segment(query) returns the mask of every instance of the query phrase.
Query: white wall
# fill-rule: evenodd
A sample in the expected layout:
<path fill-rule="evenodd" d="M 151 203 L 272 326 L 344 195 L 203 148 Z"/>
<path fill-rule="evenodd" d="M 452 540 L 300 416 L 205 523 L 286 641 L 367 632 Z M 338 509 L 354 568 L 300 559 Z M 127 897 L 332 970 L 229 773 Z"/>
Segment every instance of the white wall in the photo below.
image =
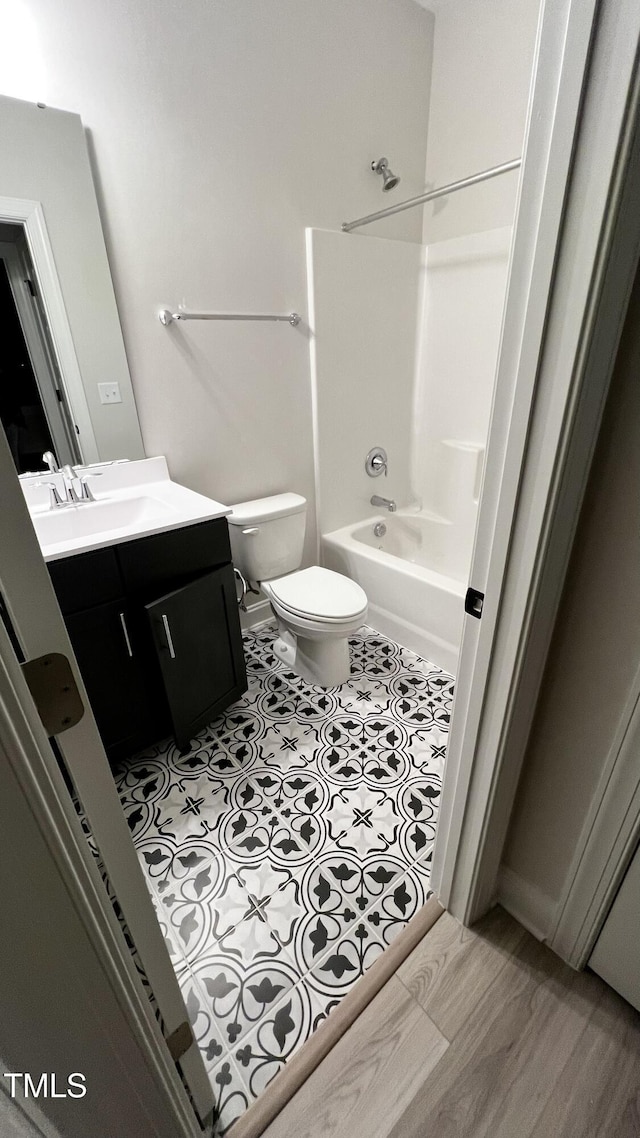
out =
<path fill-rule="evenodd" d="M 449 0 L 436 8 L 426 179 L 428 189 L 443 185 L 521 156 L 533 60 L 540 0 Z M 512 224 L 518 176 L 517 170 L 491 181 L 435 201 L 424 208 L 425 241 L 431 242 Z"/>
<path fill-rule="evenodd" d="M 383 204 L 379 182 L 369 171 L 370 161 L 384 153 L 401 173 L 407 194 L 419 192 L 424 180 L 432 17 L 410 0 L 192 0 L 178 7 L 172 0 L 25 0 L 33 17 L 32 42 L 16 39 L 15 51 L 24 50 L 24 67 L 15 69 L 16 94 L 78 111 L 89 131 L 112 270 L 147 454 L 166 453 L 173 477 L 228 502 L 288 488 L 314 498 L 308 343 L 304 326 L 191 324 L 164 330 L 154 318 L 157 306 L 184 304 L 203 309 L 305 312 L 305 226 L 338 226 Z M 419 238 L 421 218 L 412 212 L 386 223 L 385 231 L 405 239 Z M 37 73 L 29 80 L 31 59 L 38 61 Z"/>
<path fill-rule="evenodd" d="M 318 482 L 320 529 L 323 534 L 378 512 L 369 503 L 373 493 L 395 499 L 399 506 L 407 505 L 411 499 L 409 442 L 411 434 L 416 332 L 420 304 L 423 251 L 421 244 L 310 229 L 308 236 L 309 277 L 313 336 L 312 351 L 316 404 Z M 365 457 L 374 446 L 383 446 L 388 456 L 388 476 L 370 477 L 365 470 Z"/>
<path fill-rule="evenodd" d="M 629 696 L 640 657 L 640 626 L 637 599 L 640 594 L 640 563 L 638 533 L 640 497 L 640 281 L 638 277 L 630 307 L 590 479 L 530 740 L 503 861 L 521 917 L 540 927 L 540 915 L 553 919 L 556 902 L 560 899 L 578 839 L 598 785 L 624 707 Z"/>

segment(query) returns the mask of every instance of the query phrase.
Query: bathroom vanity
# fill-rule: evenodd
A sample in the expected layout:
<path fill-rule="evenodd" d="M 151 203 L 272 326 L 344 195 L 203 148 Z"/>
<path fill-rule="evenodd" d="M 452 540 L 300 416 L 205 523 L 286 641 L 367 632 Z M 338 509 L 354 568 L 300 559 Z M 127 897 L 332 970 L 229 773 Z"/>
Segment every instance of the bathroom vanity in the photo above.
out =
<path fill-rule="evenodd" d="M 170 481 L 163 458 L 105 468 L 101 475 L 101 498 L 94 503 L 65 509 L 32 509 L 32 518 L 109 759 L 113 763 L 173 732 L 179 748 L 186 748 L 197 733 L 245 691 L 247 684 L 226 515 L 229 509 Z M 109 506 L 108 530 L 103 529 L 104 507 Z"/>

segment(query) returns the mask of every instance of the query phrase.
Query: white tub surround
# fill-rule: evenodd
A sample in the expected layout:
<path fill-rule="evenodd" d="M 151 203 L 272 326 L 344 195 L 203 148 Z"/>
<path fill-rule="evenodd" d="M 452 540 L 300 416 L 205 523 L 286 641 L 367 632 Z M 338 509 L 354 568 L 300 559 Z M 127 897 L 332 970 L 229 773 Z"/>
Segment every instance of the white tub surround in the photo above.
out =
<path fill-rule="evenodd" d="M 410 451 L 417 326 L 420 310 L 423 248 L 415 243 L 311 229 L 306 230 L 310 320 L 313 334 L 311 346 L 317 491 L 321 534 L 370 516 L 370 497 L 375 492 L 405 504 L 412 499 Z M 374 446 L 383 446 L 388 456 L 388 477 L 370 478 L 365 471 L 365 457 Z"/>
<path fill-rule="evenodd" d="M 50 508 L 49 489 L 44 483 L 54 483 L 61 498 L 65 497 L 65 480 L 62 473 L 51 474 L 47 471 L 20 480 L 44 559 L 49 561 L 196 524 L 230 515 L 231 508 L 171 481 L 165 457 L 160 456 L 144 460 L 101 464 L 76 468 L 77 477 L 92 476 L 89 485 L 96 501 Z"/>
<path fill-rule="evenodd" d="M 446 671 L 455 674 L 462 632 L 466 582 L 459 569 L 459 550 L 453 526 L 444 519 L 432 514 L 403 511 L 392 515 L 375 515 L 366 520 L 322 536 L 323 561 L 329 568 L 348 575 L 362 586 L 369 600 L 368 624 Z M 373 527 L 381 522 L 387 527 L 384 536 L 376 537 Z"/>
<path fill-rule="evenodd" d="M 416 361 L 410 446 L 412 496 L 424 507 L 452 519 L 458 518 L 470 527 L 472 542 L 477 508 L 469 515 L 469 501 L 478 502 L 483 454 L 488 434 L 503 314 L 511 240 L 511 226 L 459 237 L 428 245 L 424 251 L 424 294 Z M 475 466 L 474 449 L 479 458 Z"/>
<path fill-rule="evenodd" d="M 352 576 L 363 586 L 371 602 L 371 624 L 449 671 L 455 671 L 463 618 L 462 593 L 468 583 L 504 303 L 511 234 L 510 226 L 442 241 L 427 247 L 375 236 L 307 230 L 307 252 L 312 337 L 311 349 L 319 523 L 323 563 Z M 387 477 L 370 478 L 365 469 L 366 454 L 377 445 L 388 454 Z M 401 513 L 372 518 L 372 494 L 397 502 Z M 373 524 L 377 519 L 388 526 L 385 541 L 373 539 Z"/>

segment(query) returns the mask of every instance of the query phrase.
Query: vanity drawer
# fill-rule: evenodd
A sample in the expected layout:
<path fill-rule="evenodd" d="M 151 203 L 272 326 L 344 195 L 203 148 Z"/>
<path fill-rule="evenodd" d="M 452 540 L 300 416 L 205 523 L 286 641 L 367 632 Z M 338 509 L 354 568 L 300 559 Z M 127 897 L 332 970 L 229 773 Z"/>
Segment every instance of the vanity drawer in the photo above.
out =
<path fill-rule="evenodd" d="M 226 518 L 222 518 L 121 544 L 116 549 L 127 592 L 147 593 L 159 585 L 165 593 L 171 582 L 195 576 L 231 561 L 231 552 Z"/>
<path fill-rule="evenodd" d="M 123 590 L 120 572 L 114 549 L 110 548 L 72 556 L 48 563 L 48 569 L 61 610 L 65 614 L 78 612 L 114 600 L 122 595 Z"/>

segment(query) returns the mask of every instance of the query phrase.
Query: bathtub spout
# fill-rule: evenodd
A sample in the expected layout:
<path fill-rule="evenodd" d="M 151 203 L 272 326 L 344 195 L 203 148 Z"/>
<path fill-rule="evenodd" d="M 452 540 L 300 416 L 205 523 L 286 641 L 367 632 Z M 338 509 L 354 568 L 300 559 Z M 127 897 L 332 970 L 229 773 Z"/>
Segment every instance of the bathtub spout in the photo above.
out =
<path fill-rule="evenodd" d="M 397 508 L 395 500 L 388 499 L 374 494 L 370 500 L 370 504 L 374 506 L 384 508 L 391 512 L 395 512 Z"/>

